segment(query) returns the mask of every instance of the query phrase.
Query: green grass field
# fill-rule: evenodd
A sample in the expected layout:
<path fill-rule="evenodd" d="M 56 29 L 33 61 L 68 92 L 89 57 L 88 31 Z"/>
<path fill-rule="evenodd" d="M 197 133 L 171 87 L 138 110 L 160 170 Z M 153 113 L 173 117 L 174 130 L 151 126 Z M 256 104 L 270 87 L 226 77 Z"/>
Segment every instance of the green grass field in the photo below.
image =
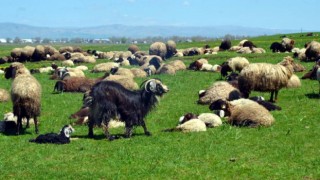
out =
<path fill-rule="evenodd" d="M 161 79 L 171 90 L 163 96 L 157 107 L 146 118 L 147 125 L 152 134 L 151 137 L 144 136 L 142 128 L 138 126 L 134 132 L 135 136 L 130 139 L 122 139 L 111 142 L 105 139 L 101 128 L 95 128 L 96 139 L 87 138 L 88 128 L 84 126 L 73 126 L 76 130 L 72 137 L 80 138 L 66 145 L 34 144 L 27 141 L 37 136 L 34 132 L 34 127 L 27 129 L 25 134 L 17 136 L 11 136 L 0 134 L 0 179 L 320 179 L 320 143 L 319 139 L 320 131 L 320 100 L 318 96 L 319 82 L 312 80 L 302 80 L 302 87 L 297 89 L 282 89 L 279 93 L 279 100 L 276 104 L 282 107 L 282 111 L 271 111 L 276 121 L 273 126 L 266 128 L 243 128 L 235 127 L 225 124 L 219 127 L 210 129 L 206 132 L 185 134 L 178 132 L 170 133 L 162 131 L 176 126 L 179 117 L 188 112 L 198 113 L 209 112 L 208 106 L 198 105 L 196 102 L 198 98 L 198 90 L 207 88 L 214 82 L 219 80 L 221 74 L 215 73 L 187 71 L 179 71 L 175 76 L 165 75 L 159 75 L 153 76 Z M 62 126 L 72 122 L 67 118 L 82 106 L 82 93 L 68 93 L 56 94 L 52 93 L 55 81 L 49 79 L 49 74 L 35 74 L 42 86 L 42 113 L 40 117 L 40 134 L 51 132 L 58 132 Z M 219 52 L 218 55 L 202 56 L 208 59 L 211 64 L 219 64 L 231 57 L 244 56 L 251 62 L 261 62 L 278 63 L 285 57 L 293 54 L 281 53 L 272 53 L 269 49 L 270 44 L 275 41 L 281 42 L 280 34 L 273 36 L 264 36 L 250 39 L 258 46 L 267 50 L 266 54 L 258 54 L 240 55 L 234 52 Z M 106 51 L 113 50 L 125 50 L 129 45 L 80 45 L 84 49 L 94 49 Z M 302 37 L 298 34 L 289 35 L 296 41 L 296 47 L 302 48 L 305 43 L 311 40 L 319 41 L 319 37 Z M 206 44 L 213 46 L 219 45 L 220 41 L 213 42 L 201 42 L 177 44 L 178 48 L 192 47 L 196 46 L 201 47 Z M 4 113 L 12 111 L 12 102 L 7 102 L 0 105 L 0 118 Z M 50 65 L 51 61 L 44 61 L 37 63 L 25 63 L 28 68 L 33 68 Z M 2 74 L 0 78 L 0 87 L 9 90 L 12 80 L 6 80 Z M 0 45 L 0 56 L 7 55 L 14 46 Z M 201 55 L 192 57 L 174 58 L 168 60 L 182 59 L 187 66 Z M 308 70 L 315 64 L 311 62 L 301 62 Z M 254 92 L 250 95 L 261 95 L 268 99 L 269 93 Z M 87 77 L 100 77 L 103 73 L 94 74 L 86 72 Z M 113 133 L 123 133 L 124 129 L 118 128 L 111 131 Z M 149 45 L 142 45 L 141 50 L 147 50 Z M 85 64 L 91 69 L 95 64 Z M 144 79 L 135 79 L 140 84 Z M 305 72 L 297 73 L 300 78 Z M 232 45 L 236 45 L 239 41 L 233 41 Z M 104 62 L 107 60 L 100 60 L 96 63 Z M 4 64 L 0 67 L 5 67 L 10 64 Z"/>

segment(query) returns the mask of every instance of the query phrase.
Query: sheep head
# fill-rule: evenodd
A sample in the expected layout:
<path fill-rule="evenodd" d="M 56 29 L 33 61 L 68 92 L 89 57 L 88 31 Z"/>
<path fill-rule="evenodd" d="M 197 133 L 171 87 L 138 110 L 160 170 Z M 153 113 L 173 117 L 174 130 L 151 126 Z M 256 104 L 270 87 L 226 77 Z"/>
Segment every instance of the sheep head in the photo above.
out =
<path fill-rule="evenodd" d="M 199 117 L 195 114 L 191 113 L 186 113 L 185 115 L 180 117 L 179 120 L 179 124 L 182 124 L 192 119 L 196 119 Z"/>
<path fill-rule="evenodd" d="M 149 79 L 151 80 L 147 80 L 144 84 L 144 88 L 146 92 L 154 93 L 154 94 L 158 96 L 162 96 L 163 94 L 168 92 L 169 90 L 167 86 L 162 83 L 159 79 Z"/>
<path fill-rule="evenodd" d="M 7 79 L 11 78 L 14 79 L 17 75 L 22 74 L 30 74 L 29 70 L 25 68 L 25 67 L 22 63 L 16 62 L 15 62 L 10 65 L 10 66 L 5 69 L 5 78 Z"/>

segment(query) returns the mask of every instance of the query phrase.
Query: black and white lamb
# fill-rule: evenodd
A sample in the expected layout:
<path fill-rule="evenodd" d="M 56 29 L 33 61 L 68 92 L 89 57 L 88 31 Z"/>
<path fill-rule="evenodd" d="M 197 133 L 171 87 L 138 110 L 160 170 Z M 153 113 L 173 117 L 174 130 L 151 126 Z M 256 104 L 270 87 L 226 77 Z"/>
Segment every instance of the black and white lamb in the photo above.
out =
<path fill-rule="evenodd" d="M 61 129 L 59 134 L 55 133 L 49 133 L 41 135 L 40 135 L 34 139 L 30 139 L 29 142 L 32 142 L 40 144 L 48 143 L 53 144 L 66 144 L 70 143 L 70 135 L 75 131 L 72 127 L 71 125 L 66 125 Z"/>

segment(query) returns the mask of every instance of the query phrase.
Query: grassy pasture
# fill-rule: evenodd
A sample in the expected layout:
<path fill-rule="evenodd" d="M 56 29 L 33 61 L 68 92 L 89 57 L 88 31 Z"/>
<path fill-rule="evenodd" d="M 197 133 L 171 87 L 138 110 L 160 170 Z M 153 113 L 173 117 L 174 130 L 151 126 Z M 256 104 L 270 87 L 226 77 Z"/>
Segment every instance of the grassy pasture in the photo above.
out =
<path fill-rule="evenodd" d="M 175 76 L 165 75 L 154 75 L 161 79 L 171 89 L 161 100 L 157 107 L 146 118 L 147 126 L 153 135 L 149 137 L 144 136 L 141 126 L 135 129 L 135 136 L 130 139 L 122 139 L 111 142 L 105 140 L 101 128 L 95 128 L 96 139 L 87 138 L 87 126 L 73 126 L 76 130 L 72 137 L 80 138 L 67 145 L 41 145 L 29 143 L 29 139 L 36 137 L 33 126 L 20 136 L 11 136 L 0 134 L 0 145 L 1 149 L 0 164 L 0 179 L 139 179 L 267 179 L 320 179 L 320 143 L 319 138 L 320 130 L 319 113 L 320 101 L 318 96 L 319 82 L 310 80 L 302 80 L 302 87 L 297 89 L 282 89 L 279 93 L 279 100 L 276 104 L 282 107 L 282 111 L 273 111 L 272 113 L 276 120 L 275 124 L 268 128 L 239 128 L 225 124 L 219 128 L 210 129 L 206 132 L 185 134 L 177 132 L 169 133 L 162 130 L 176 126 L 180 116 L 187 112 L 200 113 L 209 111 L 208 107 L 196 104 L 198 90 L 207 88 L 215 81 L 219 81 L 220 75 L 216 73 L 185 71 L 179 71 Z M 40 117 L 40 133 L 57 132 L 62 126 L 71 122 L 68 117 L 80 108 L 82 103 L 82 93 L 72 93 L 52 94 L 55 81 L 49 80 L 49 74 L 35 74 L 42 86 L 42 113 Z M 263 36 L 250 39 L 258 46 L 267 50 L 267 54 L 256 54 L 240 55 L 245 57 L 251 62 L 262 62 L 277 63 L 290 54 L 281 53 L 272 53 L 269 49 L 270 44 L 275 41 L 281 42 L 280 34 L 273 36 Z M 219 52 L 218 55 L 203 56 L 208 59 L 211 64 L 219 64 L 231 57 L 240 56 L 234 52 Z M 94 49 L 106 51 L 113 50 L 126 50 L 129 45 L 79 45 L 84 49 Z M 220 41 L 213 42 L 198 42 L 177 44 L 178 48 L 201 47 L 205 44 L 213 46 L 219 45 Z M 296 47 L 302 48 L 304 43 L 314 39 L 319 41 L 319 37 L 300 37 L 300 34 L 289 35 L 296 41 Z M 0 103 L 0 117 L 7 112 L 12 111 L 12 102 Z M 50 65 L 50 60 L 36 63 L 25 63 L 28 68 L 33 68 Z M 9 90 L 11 85 L 11 80 L 6 80 L 4 76 L 0 76 L 0 87 Z M 0 56 L 7 55 L 14 46 L 0 45 Z M 194 57 L 173 58 L 168 60 L 183 59 L 186 65 L 202 56 L 193 56 Z M 268 99 L 269 93 L 254 92 L 250 95 L 261 95 Z M 86 72 L 87 77 L 101 77 L 103 73 L 94 74 Z M 312 62 L 301 62 L 308 70 L 313 66 Z M 112 133 L 122 133 L 124 129 L 120 128 L 111 130 Z M 147 50 L 149 45 L 142 45 L 141 50 Z M 140 78 L 135 81 L 141 83 L 144 79 Z M 86 64 L 90 69 L 95 65 Z M 232 41 L 233 46 L 240 41 Z M 300 77 L 306 72 L 296 74 Z M 107 61 L 99 59 L 98 63 Z M 9 66 L 5 64 L 0 67 Z"/>

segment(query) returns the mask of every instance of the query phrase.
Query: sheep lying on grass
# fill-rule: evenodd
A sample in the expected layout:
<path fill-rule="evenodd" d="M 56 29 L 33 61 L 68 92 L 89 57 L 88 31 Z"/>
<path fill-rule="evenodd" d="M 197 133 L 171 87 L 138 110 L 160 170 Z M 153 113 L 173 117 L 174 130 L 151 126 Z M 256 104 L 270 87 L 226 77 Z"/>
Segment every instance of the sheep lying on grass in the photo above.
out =
<path fill-rule="evenodd" d="M 13 105 L 13 112 L 16 117 L 17 115 L 17 129 L 16 133 L 19 134 L 22 129 L 22 118 L 27 118 L 27 123 L 26 128 L 29 128 L 29 119 L 32 118 L 34 119 L 35 128 L 35 132 L 38 133 L 38 116 L 40 115 L 41 107 L 41 86 L 37 80 L 32 76 L 27 68 L 21 63 L 16 62 L 12 63 L 10 67 L 6 68 L 6 72 L 5 75 L 6 79 L 13 78 L 11 89 L 11 98 Z"/>
<path fill-rule="evenodd" d="M 259 104 L 254 101 L 247 99 L 237 99 L 239 100 L 229 101 L 219 100 L 215 103 L 220 105 L 222 112 L 223 110 L 226 117 L 227 115 L 227 122 L 231 124 L 231 125 L 240 126 L 254 127 L 265 126 L 271 126 L 274 122 L 275 121 L 273 117 L 268 110 Z"/>
<path fill-rule="evenodd" d="M 224 81 L 217 81 L 219 82 L 214 82 L 212 86 L 211 86 L 206 90 L 201 91 L 199 94 L 199 98 L 198 103 L 201 104 L 209 104 L 219 99 L 230 100 L 238 99 L 242 96 L 241 95 L 240 91 L 229 83 Z"/>
<path fill-rule="evenodd" d="M 179 124 L 182 124 L 192 119 L 198 119 L 204 122 L 207 128 L 208 127 L 217 127 L 221 125 L 222 125 L 222 123 L 221 119 L 218 115 L 211 113 L 202 113 L 198 115 L 192 113 L 188 113 L 183 116 L 181 116 L 179 120 Z"/>

